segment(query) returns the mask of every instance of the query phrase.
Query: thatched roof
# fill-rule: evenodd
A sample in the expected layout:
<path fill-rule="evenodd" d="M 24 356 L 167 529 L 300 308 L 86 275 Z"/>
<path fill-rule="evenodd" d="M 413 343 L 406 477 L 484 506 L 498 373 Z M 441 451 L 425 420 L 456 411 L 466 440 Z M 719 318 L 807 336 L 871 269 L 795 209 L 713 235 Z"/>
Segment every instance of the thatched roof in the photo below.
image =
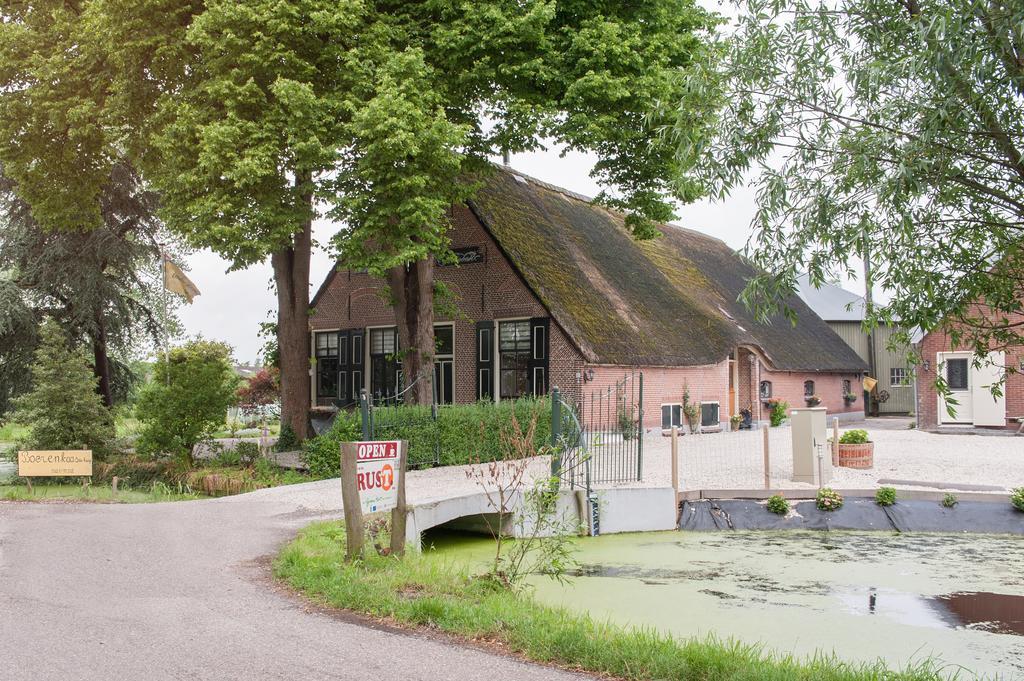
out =
<path fill-rule="evenodd" d="M 723 242 L 708 235 L 672 225 L 661 225 L 662 237 L 649 241 L 637 241 L 627 232 L 622 215 L 591 203 L 587 198 L 505 169 L 498 169 L 483 180 L 483 186 L 469 205 L 546 307 L 590 362 L 619 365 L 692 366 L 719 363 L 740 344 L 758 348 L 776 370 L 861 372 L 865 369 L 862 359 L 795 295 L 789 302 L 800 320 L 795 327 L 781 315 L 766 325 L 757 323 L 737 298 L 754 269 Z"/>

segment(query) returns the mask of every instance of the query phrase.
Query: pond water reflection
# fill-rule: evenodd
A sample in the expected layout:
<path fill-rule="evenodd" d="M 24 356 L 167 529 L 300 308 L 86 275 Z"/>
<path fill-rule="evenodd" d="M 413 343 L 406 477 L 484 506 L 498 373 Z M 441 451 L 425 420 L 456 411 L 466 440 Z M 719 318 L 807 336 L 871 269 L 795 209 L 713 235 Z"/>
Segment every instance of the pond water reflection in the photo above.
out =
<path fill-rule="evenodd" d="M 1008 679 L 1024 678 L 1024 538 L 1008 536 L 818 532 L 756 532 L 700 533 L 667 532 L 609 536 L 578 540 L 579 572 L 564 586 L 540 576 L 533 580 L 538 599 L 622 623 L 649 626 L 682 636 L 716 635 L 764 645 L 770 650 L 807 656 L 822 650 L 850 660 L 884 659 L 894 668 L 930 657 L 941 660 L 950 675 L 967 670 Z M 493 546 L 487 538 L 440 534 L 429 537 L 440 556 L 483 565 Z"/>

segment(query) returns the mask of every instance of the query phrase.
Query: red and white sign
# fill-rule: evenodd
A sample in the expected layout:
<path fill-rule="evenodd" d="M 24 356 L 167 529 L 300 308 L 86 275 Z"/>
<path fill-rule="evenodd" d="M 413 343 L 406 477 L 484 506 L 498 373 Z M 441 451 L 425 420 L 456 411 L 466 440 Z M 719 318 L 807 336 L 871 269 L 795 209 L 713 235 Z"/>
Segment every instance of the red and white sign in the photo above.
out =
<path fill-rule="evenodd" d="M 391 510 L 396 507 L 401 473 L 401 447 L 399 441 L 381 441 L 377 442 L 356 442 L 356 474 L 361 508 L 363 513 L 373 513 Z"/>

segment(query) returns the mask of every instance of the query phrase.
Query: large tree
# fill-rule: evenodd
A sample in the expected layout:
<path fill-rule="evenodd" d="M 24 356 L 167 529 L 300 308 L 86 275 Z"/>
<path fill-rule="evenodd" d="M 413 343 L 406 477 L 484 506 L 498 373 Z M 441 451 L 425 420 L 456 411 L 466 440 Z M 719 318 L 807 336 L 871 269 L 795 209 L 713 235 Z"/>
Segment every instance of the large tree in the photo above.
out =
<path fill-rule="evenodd" d="M 721 198 L 748 178 L 757 189 L 758 211 L 751 251 L 765 273 L 753 280 L 745 293 L 748 303 L 768 312 L 795 289 L 795 276 L 806 271 L 815 285 L 835 275 L 860 275 L 862 259 L 870 261 L 869 286 L 885 288 L 891 299 L 868 310 L 868 325 L 899 320 L 903 329 L 942 329 L 979 351 L 1021 343 L 1024 277 L 1024 3 L 1007 0 L 741 0 L 735 32 L 721 45 L 728 55 L 719 66 L 695 72 L 692 88 L 723 88 L 725 99 L 715 136 L 678 144 L 681 157 L 694 160 Z"/>
<path fill-rule="evenodd" d="M 164 337 L 170 320 L 171 302 L 162 294 L 160 277 L 155 274 L 160 241 L 167 235 L 155 215 L 155 197 L 141 186 L 140 178 L 127 165 L 114 165 L 97 201 L 103 224 L 93 229 L 45 230 L 33 216 L 30 206 L 20 198 L 13 182 L 0 174 L 0 270 L 7 270 L 7 283 L 17 289 L 19 307 L 32 311 L 34 318 L 51 317 L 71 338 L 89 342 L 99 391 L 107 407 L 114 404 L 115 394 L 126 395 L 132 375 L 126 362 L 142 348 L 157 345 Z"/>
<path fill-rule="evenodd" d="M 704 45 L 717 20 L 687 0 L 646 0 L 631 3 L 540 0 L 369 2 L 318 0 L 172 3 L 168 0 L 79 0 L 73 13 L 60 2 L 47 20 L 28 10 L 14 13 L 5 30 L 22 50 L 9 50 L 19 69 L 0 80 L 28 84 L 10 90 L 5 110 L 24 119 L 12 131 L 21 136 L 5 150 L 21 187 L 57 191 L 62 169 L 35 167 L 30 160 L 48 140 L 62 139 L 67 121 L 76 136 L 65 161 L 92 169 L 126 153 L 161 193 L 162 217 L 193 244 L 211 247 L 240 267 L 271 258 L 279 302 L 277 325 L 284 422 L 301 437 L 306 434 L 309 402 L 308 332 L 309 272 L 312 221 L 321 210 L 347 223 L 338 241 L 344 260 L 388 279 L 410 377 L 424 376 L 411 399 L 426 400 L 431 392 L 433 259 L 449 257 L 447 234 L 450 207 L 473 193 L 473 178 L 489 155 L 534 149 L 542 138 L 572 150 L 593 151 L 600 157 L 594 175 L 611 190 L 600 199 L 628 212 L 638 237 L 654 236 L 653 222 L 671 217 L 664 196 L 690 200 L 700 193 L 673 151 L 654 131 L 664 121 L 649 113 L 660 100 L 684 101 L 691 116 L 689 134 L 700 138 L 712 99 L 687 87 L 687 69 L 703 60 Z M 31 48 L 57 43 L 75 57 L 76 72 L 49 56 L 25 59 Z M 37 116 L 25 102 L 40 97 L 48 107 Z M 74 178 L 81 194 L 88 195 L 89 178 Z"/>

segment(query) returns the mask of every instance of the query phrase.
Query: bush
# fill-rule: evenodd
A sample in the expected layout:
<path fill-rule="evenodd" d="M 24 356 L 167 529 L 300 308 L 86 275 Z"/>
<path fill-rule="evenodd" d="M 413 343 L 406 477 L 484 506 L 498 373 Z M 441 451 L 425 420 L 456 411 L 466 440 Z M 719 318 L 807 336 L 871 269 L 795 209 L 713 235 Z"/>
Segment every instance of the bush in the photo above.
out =
<path fill-rule="evenodd" d="M 770 410 L 769 418 L 770 418 L 770 426 L 775 427 L 781 426 L 786 419 L 789 406 L 787 402 L 780 400 L 769 402 Z"/>
<path fill-rule="evenodd" d="M 941 503 L 943 507 L 947 508 L 951 508 L 955 507 L 958 502 L 958 498 L 954 494 L 950 493 L 946 493 L 943 498 Z"/>
<path fill-rule="evenodd" d="M 40 328 L 40 341 L 31 370 L 32 390 L 14 401 L 16 409 L 12 420 L 28 427 L 28 434 L 16 449 L 55 450 L 90 449 L 97 461 L 111 452 L 115 434 L 112 414 L 104 407 L 97 391 L 97 382 L 85 353 L 77 346 L 71 347 L 68 338 L 56 322 L 48 319 Z"/>
<path fill-rule="evenodd" d="M 277 441 L 274 448 L 278 452 L 283 452 L 294 451 L 300 449 L 301 444 L 292 427 L 288 424 L 282 423 Z"/>
<path fill-rule="evenodd" d="M 232 367 L 230 348 L 222 343 L 198 340 L 173 349 L 155 362 L 153 380 L 142 389 L 135 413 L 143 423 L 136 447 L 139 452 L 152 455 L 170 454 L 192 462 L 192 450 L 196 444 L 211 437 L 215 430 L 224 423 L 227 408 L 234 403 L 238 379 Z"/>
<path fill-rule="evenodd" d="M 864 444 L 870 442 L 867 431 L 862 429 L 852 429 L 844 432 L 840 437 L 839 444 Z"/>
<path fill-rule="evenodd" d="M 254 465 L 257 461 L 261 459 L 260 445 L 254 442 L 242 441 L 237 443 L 233 451 L 236 455 L 239 463 L 244 466 L 250 467 Z"/>
<path fill-rule="evenodd" d="M 816 505 L 819 510 L 824 511 L 835 511 L 842 507 L 843 503 L 843 498 L 841 494 L 830 488 L 826 487 L 819 490 L 816 496 Z"/>
<path fill-rule="evenodd" d="M 891 506 L 896 502 L 897 494 L 895 488 L 885 486 L 880 488 L 876 491 L 875 500 L 878 505 L 883 506 Z"/>
<path fill-rule="evenodd" d="M 1024 487 L 1022 487 L 1011 490 L 1010 499 L 1012 505 L 1018 510 L 1024 512 Z"/>
<path fill-rule="evenodd" d="M 778 515 L 786 515 L 790 509 L 789 505 L 785 498 L 780 494 L 775 494 L 768 499 L 767 506 L 767 510 Z"/>
<path fill-rule="evenodd" d="M 340 445 L 344 442 L 357 441 L 361 439 L 361 429 L 358 412 L 339 411 L 330 430 L 319 436 L 304 441 L 300 457 L 312 477 L 319 479 L 331 478 L 340 476 Z"/>

